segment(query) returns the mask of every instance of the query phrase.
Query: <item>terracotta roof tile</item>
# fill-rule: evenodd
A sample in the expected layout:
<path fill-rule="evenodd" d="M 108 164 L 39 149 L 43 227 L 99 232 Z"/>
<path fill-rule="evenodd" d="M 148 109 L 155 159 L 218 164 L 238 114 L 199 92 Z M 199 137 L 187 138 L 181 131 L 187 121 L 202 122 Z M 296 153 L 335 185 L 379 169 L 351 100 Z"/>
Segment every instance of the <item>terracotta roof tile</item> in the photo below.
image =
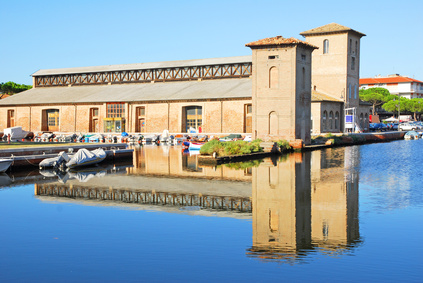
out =
<path fill-rule="evenodd" d="M 336 23 L 331 23 L 329 24 L 302 32 L 302 33 L 299 34 L 303 36 L 311 35 L 326 34 L 330 33 L 345 32 L 350 32 L 348 31 L 354 32 L 360 35 L 361 36 L 365 36 L 365 34 L 361 33 L 350 28 Z"/>
<path fill-rule="evenodd" d="M 281 36 L 277 36 L 275 37 L 267 38 L 252 42 L 246 44 L 245 46 L 249 47 L 262 46 L 270 46 L 277 45 L 281 46 L 286 45 L 303 45 L 315 49 L 319 48 L 311 44 L 292 37 L 290 38 L 285 38 Z"/>
<path fill-rule="evenodd" d="M 392 77 L 387 77 L 367 78 L 363 78 L 359 80 L 359 84 L 362 85 L 377 84 L 396 83 L 405 83 L 410 82 L 423 83 L 422 81 L 420 81 L 406 77 L 400 76 L 396 76 Z"/>

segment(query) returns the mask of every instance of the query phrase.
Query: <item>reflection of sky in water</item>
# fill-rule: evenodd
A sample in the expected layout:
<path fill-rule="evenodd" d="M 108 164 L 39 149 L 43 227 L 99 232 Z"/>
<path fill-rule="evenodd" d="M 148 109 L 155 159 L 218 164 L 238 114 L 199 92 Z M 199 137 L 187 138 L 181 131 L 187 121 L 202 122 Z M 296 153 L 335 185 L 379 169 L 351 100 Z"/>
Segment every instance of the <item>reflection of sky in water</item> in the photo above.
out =
<path fill-rule="evenodd" d="M 411 140 L 409 141 L 395 141 L 395 142 L 366 145 L 360 147 L 360 194 L 366 194 L 368 200 L 365 204 L 367 209 L 374 209 L 378 210 L 402 208 L 412 206 L 423 207 L 423 171 L 420 169 L 423 164 L 423 140 Z"/>

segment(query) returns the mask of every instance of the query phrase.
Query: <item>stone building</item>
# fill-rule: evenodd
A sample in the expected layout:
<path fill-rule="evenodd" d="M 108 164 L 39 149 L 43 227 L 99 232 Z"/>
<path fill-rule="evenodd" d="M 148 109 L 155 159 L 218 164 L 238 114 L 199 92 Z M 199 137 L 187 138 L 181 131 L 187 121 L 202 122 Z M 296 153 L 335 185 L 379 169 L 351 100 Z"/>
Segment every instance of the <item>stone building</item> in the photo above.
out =
<path fill-rule="evenodd" d="M 22 126 L 24 130 L 36 132 L 45 131 L 65 132 L 138 133 L 158 133 L 166 129 L 173 133 L 182 133 L 192 131 L 208 133 L 248 133 L 268 139 L 301 139 L 307 143 L 310 139 L 310 127 L 314 133 L 327 132 L 342 132 L 344 128 L 344 108 L 356 108 L 358 116 L 365 115 L 362 121 L 368 121 L 366 109 L 360 105 L 358 96 L 359 60 L 360 39 L 363 34 L 336 24 L 331 24 L 302 33 L 307 41 L 277 37 L 247 44 L 253 51 L 253 56 L 245 56 L 222 58 L 104 66 L 40 70 L 33 74 L 33 89 L 0 100 L 0 129 L 15 126 Z M 271 45 L 262 43 L 275 39 Z M 253 124 L 253 117 L 258 120 Z"/>
<path fill-rule="evenodd" d="M 352 29 L 335 23 L 326 25 L 300 33 L 305 39 L 309 43 L 319 48 L 313 52 L 312 75 L 312 88 L 313 92 L 312 107 L 313 133 L 336 132 L 343 132 L 345 128 L 345 113 L 350 114 L 354 112 L 354 119 L 361 129 L 368 129 L 369 104 L 359 101 L 359 82 L 360 50 L 360 38 L 366 35 Z M 350 112 L 344 112 L 344 109 L 350 109 Z"/>

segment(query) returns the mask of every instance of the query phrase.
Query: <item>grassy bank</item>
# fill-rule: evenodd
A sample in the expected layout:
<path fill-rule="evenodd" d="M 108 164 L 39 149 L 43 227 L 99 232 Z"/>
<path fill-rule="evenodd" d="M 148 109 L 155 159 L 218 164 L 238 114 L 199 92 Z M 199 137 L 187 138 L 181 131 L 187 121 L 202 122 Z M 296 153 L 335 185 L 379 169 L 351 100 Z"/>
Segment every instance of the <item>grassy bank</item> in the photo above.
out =
<path fill-rule="evenodd" d="M 212 140 L 203 145 L 200 150 L 200 154 L 205 155 L 213 155 L 214 152 L 218 156 L 242 155 L 258 152 L 262 152 L 263 150 L 260 146 L 261 140 L 258 139 L 251 142 L 241 141 L 220 142 L 219 140 Z"/>

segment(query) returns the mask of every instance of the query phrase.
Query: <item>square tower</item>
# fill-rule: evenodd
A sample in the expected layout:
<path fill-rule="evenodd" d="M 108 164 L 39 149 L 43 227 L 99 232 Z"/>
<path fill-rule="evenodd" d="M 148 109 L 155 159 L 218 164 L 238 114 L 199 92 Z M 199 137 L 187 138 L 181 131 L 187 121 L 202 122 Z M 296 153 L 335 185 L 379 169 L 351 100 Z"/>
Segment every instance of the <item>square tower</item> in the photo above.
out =
<path fill-rule="evenodd" d="M 259 138 L 265 141 L 276 141 L 282 139 L 290 141 L 301 140 L 306 144 L 310 144 L 311 140 L 310 133 L 311 93 L 311 53 L 317 47 L 294 38 L 285 38 L 278 36 L 245 44 L 252 49 L 252 104 L 253 108 L 252 123 L 252 134 L 254 138 Z"/>
<path fill-rule="evenodd" d="M 308 43 L 318 47 L 320 49 L 313 53 L 312 78 L 312 86 L 314 90 L 327 94 L 333 97 L 344 101 L 345 108 L 359 107 L 359 74 L 360 52 L 360 38 L 366 35 L 347 27 L 334 23 L 322 26 L 300 33 L 304 37 Z"/>

